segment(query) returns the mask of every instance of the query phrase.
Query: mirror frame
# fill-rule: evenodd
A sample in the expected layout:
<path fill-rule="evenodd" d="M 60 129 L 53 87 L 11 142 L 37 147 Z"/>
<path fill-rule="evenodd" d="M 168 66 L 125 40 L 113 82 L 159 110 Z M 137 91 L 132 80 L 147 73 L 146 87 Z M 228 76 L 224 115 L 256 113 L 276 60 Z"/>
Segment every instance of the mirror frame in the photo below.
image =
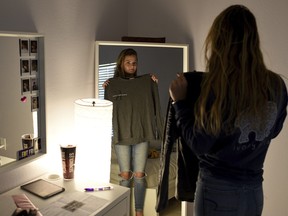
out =
<path fill-rule="evenodd" d="M 15 37 L 20 38 L 38 38 L 38 49 L 41 50 L 38 54 L 38 59 L 43 62 L 39 66 L 39 71 L 42 71 L 39 75 L 39 92 L 38 94 L 41 99 L 39 102 L 38 118 L 39 116 L 38 125 L 38 134 L 40 134 L 41 142 L 41 151 L 34 155 L 28 157 L 21 160 L 17 160 L 13 162 L 0 166 L 0 173 L 1 181 L 3 180 L 5 182 L 1 182 L 0 193 L 7 188 L 12 187 L 21 183 L 21 181 L 25 181 L 25 169 L 23 166 L 34 162 L 39 159 L 43 158 L 43 156 L 47 154 L 46 133 L 46 112 L 45 99 L 46 101 L 45 94 L 45 70 L 44 47 L 44 35 L 38 33 L 20 32 L 6 32 L 0 31 L 0 37 Z M 33 173 L 28 171 L 29 172 L 27 178 L 31 179 L 35 175 L 39 175 L 38 172 Z M 16 179 L 9 183 L 9 179 L 16 173 L 14 172 L 18 172 Z M 23 170 L 23 177 L 18 171 Z M 21 176 L 21 178 L 18 177 Z"/>
<path fill-rule="evenodd" d="M 183 72 L 188 72 L 189 70 L 189 45 L 187 44 L 166 43 L 137 42 L 117 41 L 96 41 L 95 46 L 95 97 L 98 98 L 99 91 L 98 93 L 99 79 L 99 58 L 100 60 L 99 46 L 103 46 L 101 45 L 108 46 L 128 46 L 132 48 L 135 47 L 149 47 L 153 48 L 157 47 L 168 48 L 178 48 L 182 49 L 183 59 Z M 181 211 L 184 215 L 188 208 L 191 208 L 187 202 L 182 202 L 181 205 Z"/>

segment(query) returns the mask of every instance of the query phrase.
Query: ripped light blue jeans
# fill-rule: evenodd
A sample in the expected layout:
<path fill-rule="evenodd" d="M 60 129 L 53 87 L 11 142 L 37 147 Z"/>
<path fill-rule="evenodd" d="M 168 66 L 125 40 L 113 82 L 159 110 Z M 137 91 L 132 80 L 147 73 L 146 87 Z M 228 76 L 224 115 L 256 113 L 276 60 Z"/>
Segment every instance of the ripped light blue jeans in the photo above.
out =
<path fill-rule="evenodd" d="M 135 211 L 143 211 L 144 203 L 146 188 L 146 175 L 145 170 L 147 159 L 148 153 L 148 149 L 149 145 L 148 142 L 142 142 L 142 143 L 131 145 L 115 145 L 115 150 L 117 158 L 121 173 L 119 175 L 120 177 L 122 172 L 130 172 L 132 176 L 128 179 L 122 178 L 120 182 L 120 186 L 131 187 L 132 182 L 134 183 Z M 134 175 L 139 172 L 145 175 L 142 177 L 138 177 Z"/>

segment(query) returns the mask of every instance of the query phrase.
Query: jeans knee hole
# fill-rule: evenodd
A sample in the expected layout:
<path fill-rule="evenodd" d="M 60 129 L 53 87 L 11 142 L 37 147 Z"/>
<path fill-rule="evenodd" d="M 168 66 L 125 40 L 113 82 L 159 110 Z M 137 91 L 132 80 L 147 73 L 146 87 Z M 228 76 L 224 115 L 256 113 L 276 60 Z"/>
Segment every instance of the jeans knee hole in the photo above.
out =
<path fill-rule="evenodd" d="M 138 176 L 136 171 L 134 174 L 134 179 L 140 179 L 138 180 L 145 179 L 147 175 L 144 171 L 144 173 L 142 172 L 137 172 L 142 174 L 140 175 L 142 176 Z"/>

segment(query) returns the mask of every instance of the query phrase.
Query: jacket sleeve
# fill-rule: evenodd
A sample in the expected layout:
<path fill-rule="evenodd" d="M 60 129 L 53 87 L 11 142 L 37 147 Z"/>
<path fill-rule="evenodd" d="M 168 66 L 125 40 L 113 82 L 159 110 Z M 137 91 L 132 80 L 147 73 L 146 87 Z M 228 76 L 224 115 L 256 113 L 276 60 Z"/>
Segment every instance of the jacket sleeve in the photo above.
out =
<path fill-rule="evenodd" d="M 159 178 L 157 190 L 157 200 L 155 208 L 156 212 L 159 212 L 165 209 L 168 205 L 168 201 L 169 179 L 169 173 L 170 157 L 174 143 L 178 136 L 176 130 L 176 123 L 174 117 L 174 111 L 172 106 L 171 105 L 171 100 L 169 100 L 167 109 L 166 118 L 164 129 L 164 135 L 161 148 Z"/>
<path fill-rule="evenodd" d="M 156 82 L 152 81 L 149 74 L 149 79 L 151 80 L 152 84 L 152 91 L 154 107 L 154 113 L 156 128 L 156 139 L 159 140 L 163 140 L 163 126 L 164 122 L 161 107 L 160 102 L 160 98 L 158 89 L 158 85 Z"/>

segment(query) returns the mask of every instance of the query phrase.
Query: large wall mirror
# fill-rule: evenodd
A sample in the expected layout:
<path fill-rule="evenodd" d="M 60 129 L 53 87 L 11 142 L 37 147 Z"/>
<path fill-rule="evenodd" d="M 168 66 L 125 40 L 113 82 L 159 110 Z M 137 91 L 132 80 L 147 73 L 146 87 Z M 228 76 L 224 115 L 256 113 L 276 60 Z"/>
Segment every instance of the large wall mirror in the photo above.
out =
<path fill-rule="evenodd" d="M 99 98 L 104 98 L 104 90 L 102 87 L 103 82 L 107 79 L 113 76 L 117 58 L 119 54 L 125 48 L 134 48 L 138 55 L 138 64 L 137 71 L 138 75 L 145 74 L 155 74 L 159 80 L 158 85 L 161 107 L 164 119 L 166 115 L 169 98 L 169 86 L 172 80 L 175 79 L 178 72 L 185 72 L 189 71 L 189 64 L 188 60 L 189 46 L 185 44 L 153 43 L 142 42 L 112 41 L 96 41 L 95 66 L 95 96 Z M 151 215 L 157 215 L 153 210 L 156 204 L 156 193 L 155 184 L 158 180 L 158 175 L 157 171 L 159 168 L 159 160 L 148 160 L 146 169 L 148 177 L 147 178 L 147 186 L 154 185 L 146 191 L 146 198 L 144 209 L 144 211 L 151 213 Z M 115 154 L 112 153 L 110 182 L 117 183 L 118 179 L 117 179 L 119 171 Z M 173 197 L 175 192 L 174 184 L 175 178 L 172 174 L 169 178 L 169 190 L 169 198 Z M 150 143 L 152 147 L 159 148 L 160 144 L 158 142 Z M 186 207 L 183 204 L 181 208 L 182 215 L 184 216 Z M 175 167 L 172 163 L 171 167 Z M 174 173 L 172 170 L 170 173 Z"/>
<path fill-rule="evenodd" d="M 44 36 L 39 34 L 29 33 L 0 32 L 0 85 L 1 87 L 0 98 L 0 173 L 5 168 L 10 169 L 9 167 L 13 165 L 12 169 L 17 165 L 38 157 L 46 153 L 46 138 L 45 115 L 45 97 L 44 74 Z"/>
<path fill-rule="evenodd" d="M 103 91 L 102 85 L 105 80 L 113 75 L 116 61 L 119 54 L 123 49 L 130 48 L 135 49 L 138 55 L 138 75 L 150 73 L 151 74 L 155 74 L 159 80 L 158 88 L 159 86 L 159 93 L 161 104 L 161 109 L 164 117 L 169 98 L 168 89 L 171 81 L 176 77 L 176 73 L 181 72 L 188 72 L 188 50 L 189 46 L 185 44 L 157 43 L 137 42 L 115 41 L 96 41 L 95 68 L 95 96 L 102 99 L 104 90 Z"/>

